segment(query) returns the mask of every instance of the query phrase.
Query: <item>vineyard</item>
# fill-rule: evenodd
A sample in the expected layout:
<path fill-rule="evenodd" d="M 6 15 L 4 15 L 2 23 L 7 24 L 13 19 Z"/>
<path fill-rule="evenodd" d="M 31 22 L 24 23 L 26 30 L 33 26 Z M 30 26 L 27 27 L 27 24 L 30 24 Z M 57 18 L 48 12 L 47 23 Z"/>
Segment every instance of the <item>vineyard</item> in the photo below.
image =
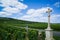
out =
<path fill-rule="evenodd" d="M 24 29 L 13 27 L 6 27 L 0 26 L 0 40 L 26 40 L 26 37 L 27 33 L 25 29 L 23 28 Z M 28 33 L 29 37 L 28 35 L 29 39 L 30 40 L 37 40 L 38 35 L 38 31 L 34 30 L 29 30 Z"/>
<path fill-rule="evenodd" d="M 34 30 L 28 30 L 28 33 L 25 28 L 17 28 L 20 27 L 26 27 L 27 24 L 29 27 L 30 28 L 41 29 L 45 29 L 47 27 L 47 23 L 42 23 L 36 22 L 32 22 L 19 20 L 8 18 L 0 18 L 0 40 L 26 40 L 27 35 L 29 39 L 30 40 L 38 40 L 38 31 Z M 60 31 L 60 24 L 58 23 L 57 25 L 56 23 L 54 24 L 51 23 L 51 28 L 57 31 Z M 42 32 L 42 39 L 44 40 L 45 36 Z M 57 38 L 56 36 L 55 38 Z M 59 38 L 60 38 L 60 37 L 59 36 Z"/>

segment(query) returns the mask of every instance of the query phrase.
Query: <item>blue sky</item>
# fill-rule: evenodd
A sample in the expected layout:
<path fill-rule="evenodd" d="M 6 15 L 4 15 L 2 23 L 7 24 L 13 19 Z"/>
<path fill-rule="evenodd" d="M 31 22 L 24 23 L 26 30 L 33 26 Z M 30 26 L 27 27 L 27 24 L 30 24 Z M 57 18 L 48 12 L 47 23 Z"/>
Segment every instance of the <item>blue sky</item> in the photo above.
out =
<path fill-rule="evenodd" d="M 51 18 L 51 23 L 60 23 L 60 0 L 0 0 L 0 17 L 6 17 L 13 18 L 21 20 L 33 21 L 40 22 L 47 22 L 48 20 L 47 19 L 48 13 L 46 13 L 46 12 L 49 7 L 52 11 L 51 13 L 51 17 L 50 20 Z"/>

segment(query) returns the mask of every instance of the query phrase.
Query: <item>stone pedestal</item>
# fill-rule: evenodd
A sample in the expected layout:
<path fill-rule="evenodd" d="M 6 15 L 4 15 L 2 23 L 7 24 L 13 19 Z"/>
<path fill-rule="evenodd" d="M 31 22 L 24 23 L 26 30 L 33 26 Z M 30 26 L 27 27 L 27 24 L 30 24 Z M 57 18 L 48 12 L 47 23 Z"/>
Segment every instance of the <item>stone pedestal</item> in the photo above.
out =
<path fill-rule="evenodd" d="M 54 40 L 53 35 L 53 31 L 52 33 L 53 30 L 49 28 L 45 29 L 45 31 L 46 36 L 45 40 Z"/>

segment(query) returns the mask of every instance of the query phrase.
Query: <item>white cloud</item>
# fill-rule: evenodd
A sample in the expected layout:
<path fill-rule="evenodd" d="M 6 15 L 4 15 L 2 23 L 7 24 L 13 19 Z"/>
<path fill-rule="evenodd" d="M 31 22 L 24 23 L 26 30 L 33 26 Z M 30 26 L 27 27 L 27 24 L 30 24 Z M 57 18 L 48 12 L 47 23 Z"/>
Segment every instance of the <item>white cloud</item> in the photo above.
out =
<path fill-rule="evenodd" d="M 46 12 L 48 9 L 49 8 L 52 10 L 53 9 L 49 7 L 45 7 L 46 8 L 34 9 L 29 9 L 26 14 L 28 14 L 23 16 L 19 19 L 26 20 L 32 21 L 43 22 L 47 22 L 47 19 Z"/>
<path fill-rule="evenodd" d="M 3 17 L 13 15 L 10 13 L 4 12 L 0 12 L 0 15 L 3 16 Z"/>
<path fill-rule="evenodd" d="M 56 18 L 54 17 L 60 17 L 60 15 L 55 14 L 50 17 Z"/>
<path fill-rule="evenodd" d="M 20 10 L 16 8 L 7 7 L 2 10 L 9 13 L 16 13 L 20 12 Z"/>
<path fill-rule="evenodd" d="M 46 12 L 48 8 L 49 7 L 44 7 L 46 8 L 36 9 L 29 9 L 26 14 L 28 15 L 25 15 L 19 18 L 18 19 L 31 21 L 42 22 L 47 22 L 48 20 L 48 16 L 47 18 L 48 14 Z M 51 23 L 56 23 L 58 18 L 59 16 L 60 18 L 60 15 L 56 14 L 53 15 L 52 13 L 50 20 L 51 18 Z M 52 8 L 49 9 L 54 10 Z M 58 21 L 59 21 L 59 20 L 58 19 Z"/>
<path fill-rule="evenodd" d="M 0 6 L 4 7 L 0 13 L 0 15 L 6 14 L 6 15 L 10 14 L 8 15 L 13 15 L 13 13 L 21 13 L 21 11 L 27 8 L 27 5 L 26 5 L 22 3 L 17 0 L 0 0 Z"/>
<path fill-rule="evenodd" d="M 5 7 L 1 10 L 3 11 L 0 11 L 0 15 L 3 16 L 10 16 L 17 13 L 22 13 L 20 12 L 28 7 L 28 6 L 22 3 L 17 0 L 0 0 L 0 6 Z M 26 13 L 26 14 L 18 18 L 19 17 L 14 17 L 14 18 L 25 20 L 32 21 L 43 22 L 47 22 L 48 18 L 47 20 L 47 16 L 46 12 L 48 8 L 50 8 L 52 11 L 53 9 L 49 7 L 46 7 L 45 8 L 35 9 L 29 9 Z M 59 16 L 60 18 L 60 15 L 51 15 L 51 22 L 56 22 L 58 18 Z M 57 7 L 60 7 L 60 2 L 56 2 L 54 5 Z M 22 1 L 24 0 L 20 0 Z M 12 18 L 13 18 L 13 17 L 12 17 Z"/>
<path fill-rule="evenodd" d="M 54 5 L 54 6 L 59 7 L 60 7 L 60 2 L 56 2 Z"/>
<path fill-rule="evenodd" d="M 60 19 L 58 18 L 60 18 L 60 14 L 54 14 L 52 15 L 51 16 L 51 22 L 56 23 L 60 23 Z"/>

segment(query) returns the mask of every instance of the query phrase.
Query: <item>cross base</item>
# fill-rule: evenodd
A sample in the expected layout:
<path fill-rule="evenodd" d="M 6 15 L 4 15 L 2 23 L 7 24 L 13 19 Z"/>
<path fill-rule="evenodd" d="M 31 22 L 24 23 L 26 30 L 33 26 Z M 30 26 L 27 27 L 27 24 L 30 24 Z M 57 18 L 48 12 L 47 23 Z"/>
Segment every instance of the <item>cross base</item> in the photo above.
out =
<path fill-rule="evenodd" d="M 53 35 L 52 29 L 48 27 L 49 28 L 45 29 L 45 32 L 46 36 L 45 40 L 54 40 Z"/>

